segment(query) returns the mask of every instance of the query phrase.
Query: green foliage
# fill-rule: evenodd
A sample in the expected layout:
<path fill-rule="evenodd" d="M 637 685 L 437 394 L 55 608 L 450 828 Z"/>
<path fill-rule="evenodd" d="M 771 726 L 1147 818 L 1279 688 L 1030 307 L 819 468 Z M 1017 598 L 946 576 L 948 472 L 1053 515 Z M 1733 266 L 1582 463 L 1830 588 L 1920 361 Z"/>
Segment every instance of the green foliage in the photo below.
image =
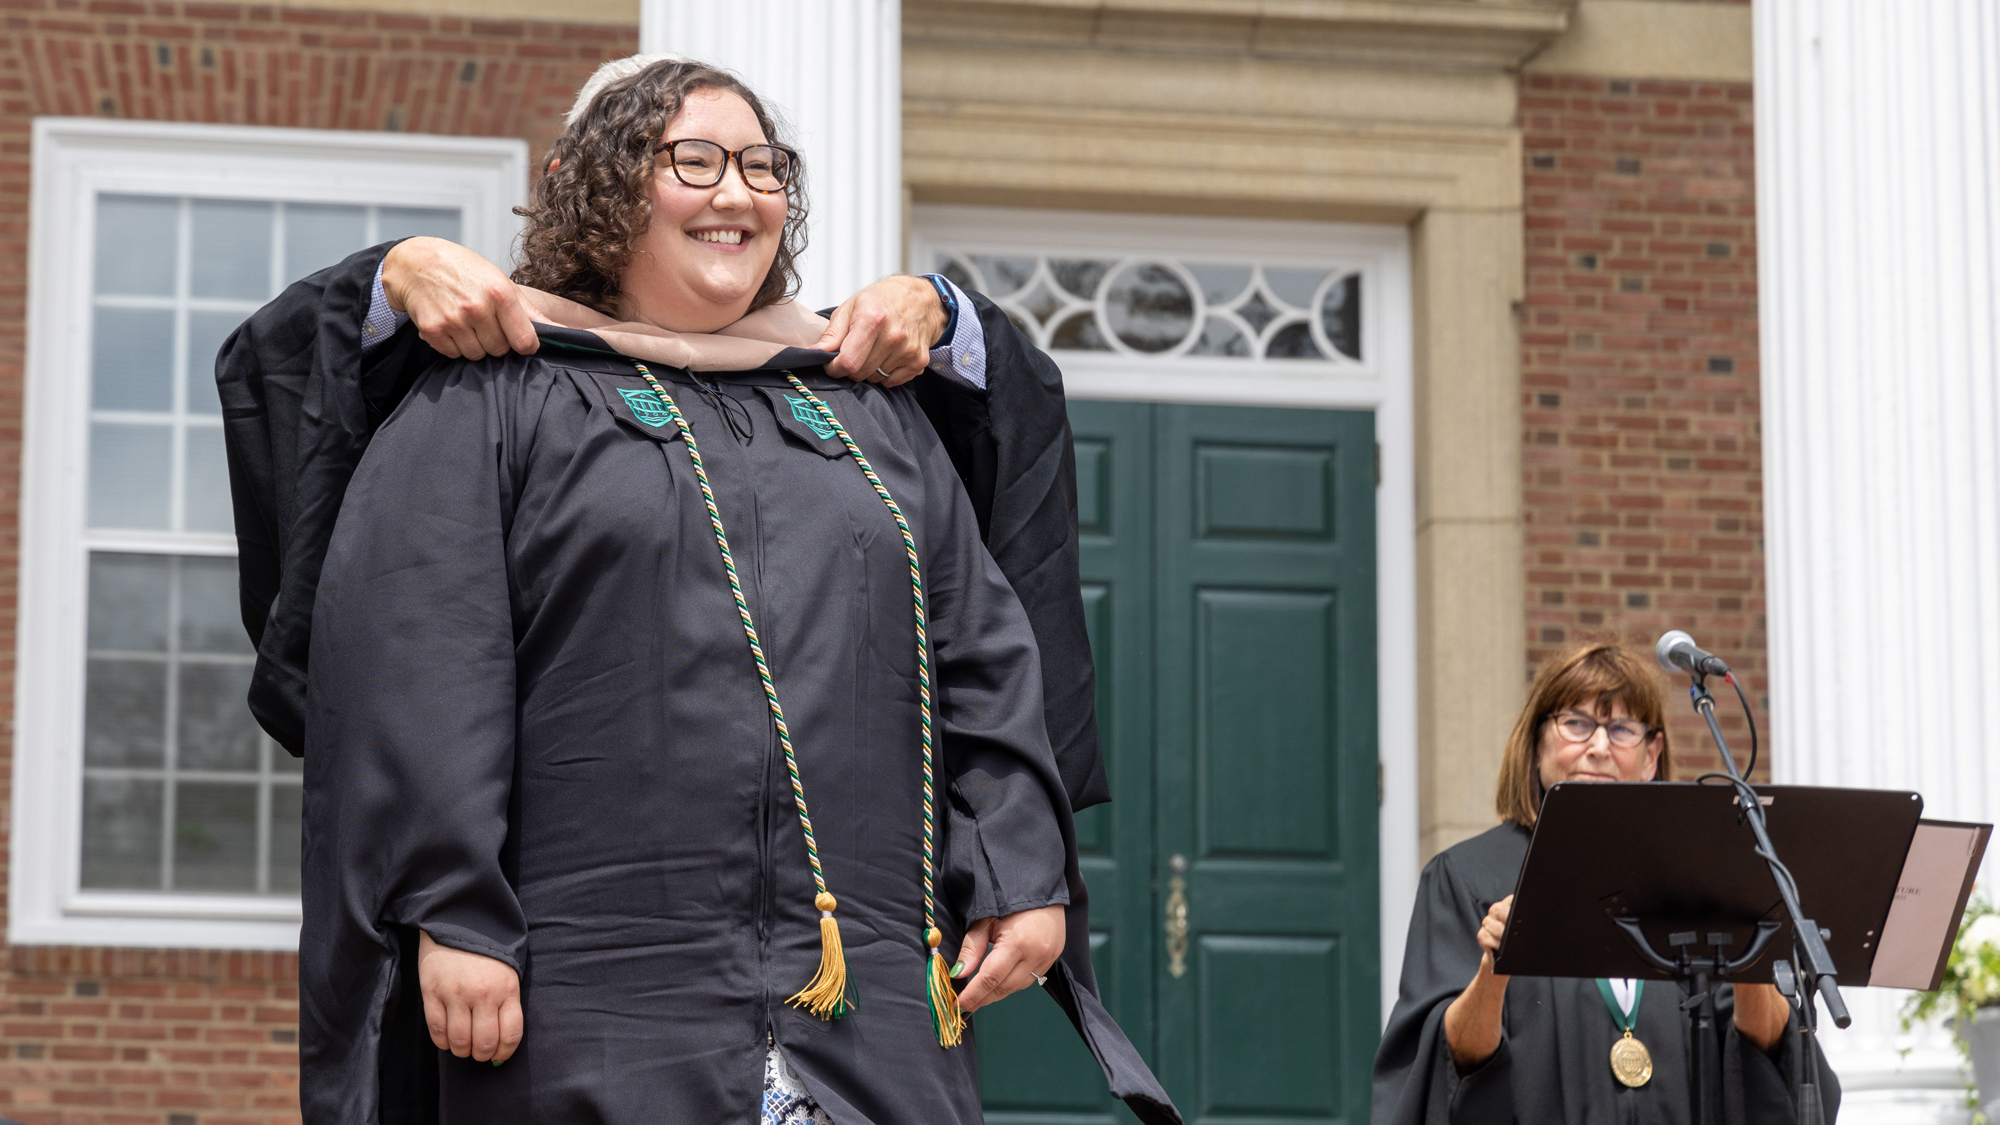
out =
<path fill-rule="evenodd" d="M 1979 1008 L 2000 1005 L 2000 909 L 1982 898 L 1974 898 L 1968 904 L 1938 990 L 1913 995 L 1903 1006 L 1901 1026 L 1906 1033 L 1918 1022 L 1941 1016 L 1950 1021 L 1957 1050 L 1970 1064 L 1970 1047 L 1964 1033 Z M 1968 1105 L 1976 1104 L 1976 1098 L 1968 1096 Z"/>
<path fill-rule="evenodd" d="M 1903 1030 L 1908 1031 L 1916 1022 L 1941 1015 L 1957 1020 L 1970 1020 L 1978 1008 L 2000 1004 L 2000 910 L 1981 898 L 1969 902 L 1938 990 L 1915 995 L 1903 1006 Z"/>

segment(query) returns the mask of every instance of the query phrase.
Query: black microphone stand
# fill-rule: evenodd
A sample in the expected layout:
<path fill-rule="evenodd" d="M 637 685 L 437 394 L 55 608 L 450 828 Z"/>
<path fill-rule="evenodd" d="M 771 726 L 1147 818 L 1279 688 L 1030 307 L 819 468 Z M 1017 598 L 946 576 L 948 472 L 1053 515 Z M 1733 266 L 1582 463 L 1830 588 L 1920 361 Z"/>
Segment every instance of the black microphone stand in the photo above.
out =
<path fill-rule="evenodd" d="M 1836 969 L 1824 940 L 1831 935 L 1803 914 L 1794 881 L 1770 842 L 1762 801 L 1741 774 L 1717 722 L 1713 699 L 1706 686 L 1706 674 L 1694 671 L 1690 693 L 1692 702 L 1707 724 L 1743 810 L 1741 818 L 1750 828 L 1755 840 L 1755 854 L 1766 861 L 1793 928 L 1794 958 L 1790 963 L 1781 959 L 1773 967 L 1779 992 L 1798 1004 L 1799 1020 L 1794 1050 L 1797 1079 L 1796 1108 L 1800 1125 L 1824 1125 L 1824 1105 L 1818 1081 L 1815 994 L 1823 999 L 1836 1025 L 1845 1029 L 1852 1021 L 1838 989 Z M 1683 1007 L 1699 1005 L 1708 1015 L 1708 1028 L 1700 1033 L 1698 1061 L 1700 1071 L 1707 1071 L 1695 1080 L 1696 1091 L 1709 1090 L 1695 1102 L 1695 1121 L 1719 1125 L 1720 1060 L 1714 1057 L 1712 989 L 1698 979 L 1698 991 Z M 1764 943 L 1759 939 L 1740 962 L 1747 963 Z M 1681 960 L 1688 960 L 1692 934 L 1682 948 Z M 1760 925 L 1759 938 L 1769 935 L 1765 923 Z M 1727 935 L 1708 935 L 1713 940 Z"/>

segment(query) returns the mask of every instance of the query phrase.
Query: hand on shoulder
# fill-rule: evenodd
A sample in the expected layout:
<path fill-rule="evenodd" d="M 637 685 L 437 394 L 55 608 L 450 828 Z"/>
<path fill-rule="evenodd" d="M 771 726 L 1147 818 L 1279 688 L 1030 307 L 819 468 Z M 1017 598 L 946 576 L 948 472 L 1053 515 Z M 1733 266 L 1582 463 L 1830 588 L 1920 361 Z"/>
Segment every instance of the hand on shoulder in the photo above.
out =
<path fill-rule="evenodd" d="M 389 251 L 382 264 L 382 288 L 392 309 L 409 314 L 424 342 L 446 357 L 475 360 L 509 353 L 534 354 L 539 344 L 527 306 L 512 281 L 495 265 L 473 250 L 439 238 L 420 236 L 404 240 Z"/>
<path fill-rule="evenodd" d="M 948 319 L 932 284 L 924 277 L 901 275 L 885 278 L 861 290 L 836 309 L 815 349 L 839 352 L 838 358 L 826 364 L 829 375 L 895 387 L 914 378 L 930 365 L 930 349 L 938 343 Z"/>

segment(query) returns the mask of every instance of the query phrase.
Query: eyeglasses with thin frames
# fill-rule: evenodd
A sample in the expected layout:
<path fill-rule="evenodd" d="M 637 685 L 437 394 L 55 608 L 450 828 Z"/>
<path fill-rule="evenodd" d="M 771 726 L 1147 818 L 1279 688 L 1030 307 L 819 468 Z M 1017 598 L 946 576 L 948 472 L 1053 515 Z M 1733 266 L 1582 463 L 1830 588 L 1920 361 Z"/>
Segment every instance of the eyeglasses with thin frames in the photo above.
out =
<path fill-rule="evenodd" d="M 652 152 L 656 157 L 663 152 L 668 155 L 666 165 L 680 182 L 690 187 L 707 188 L 719 184 L 733 161 L 746 186 L 761 194 L 773 194 L 785 190 L 795 177 L 799 159 L 798 154 L 783 145 L 759 144 L 732 151 L 713 141 L 695 138 L 683 138 L 659 144 Z"/>
<path fill-rule="evenodd" d="M 1633 719 L 1614 719 L 1602 722 L 1581 712 L 1569 711 L 1548 716 L 1564 739 L 1572 743 L 1585 743 L 1593 739 L 1599 729 L 1605 730 L 1610 744 L 1623 749 L 1635 748 L 1654 732 L 1654 728 Z"/>

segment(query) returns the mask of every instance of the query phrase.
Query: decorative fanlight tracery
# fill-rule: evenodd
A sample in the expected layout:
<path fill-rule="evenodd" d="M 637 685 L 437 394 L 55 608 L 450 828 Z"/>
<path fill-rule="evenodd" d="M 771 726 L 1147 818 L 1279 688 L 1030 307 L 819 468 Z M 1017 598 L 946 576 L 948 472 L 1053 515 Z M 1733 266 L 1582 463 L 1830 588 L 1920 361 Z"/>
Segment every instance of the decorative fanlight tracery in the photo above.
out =
<path fill-rule="evenodd" d="M 1054 351 L 1100 352 L 1144 357 L 1230 359 L 1258 362 L 1306 361 L 1356 367 L 1363 363 L 1361 272 L 1348 266 L 1310 268 L 1155 256 L 1087 257 L 1000 255 L 946 248 L 938 250 L 936 268 L 956 283 L 989 296 L 1041 347 Z"/>

